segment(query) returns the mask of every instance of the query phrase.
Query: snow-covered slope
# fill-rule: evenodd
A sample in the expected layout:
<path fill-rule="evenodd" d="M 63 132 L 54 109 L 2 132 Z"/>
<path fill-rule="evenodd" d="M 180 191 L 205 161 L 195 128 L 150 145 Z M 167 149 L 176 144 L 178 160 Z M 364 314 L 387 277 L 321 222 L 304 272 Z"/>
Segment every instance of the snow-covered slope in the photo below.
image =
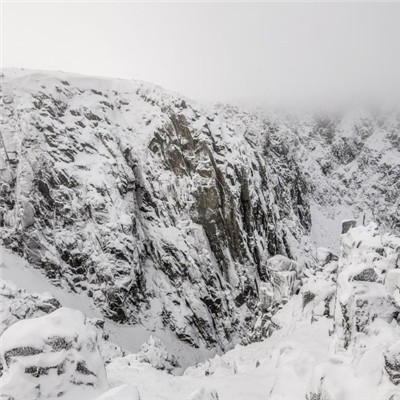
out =
<path fill-rule="evenodd" d="M 111 389 L 98 398 L 156 400 L 288 400 L 397 400 L 399 395 L 400 375 L 400 238 L 392 235 L 381 235 L 375 224 L 352 228 L 341 237 L 341 250 L 338 258 L 327 250 L 319 249 L 317 259 L 304 278 L 299 292 L 290 295 L 286 302 L 274 295 L 280 305 L 271 315 L 268 325 L 272 322 L 276 328 L 264 340 L 244 346 L 239 345 L 226 353 L 186 369 L 181 376 L 170 375 L 164 365 L 158 365 L 161 360 L 168 361 L 158 340 L 153 339 L 137 354 L 115 355 L 106 366 L 107 381 L 95 384 L 92 388 L 74 386 L 74 379 L 68 381 L 60 375 L 49 379 L 45 372 L 59 349 L 42 345 L 55 335 L 67 337 L 74 328 L 80 340 L 95 336 L 93 329 L 78 311 L 61 309 L 43 318 L 23 321 L 27 329 L 18 332 L 18 323 L 4 333 L 3 360 L 4 365 L 3 386 L 13 394 L 27 392 L 20 399 L 54 399 L 46 395 L 62 386 L 67 395 L 72 392 L 78 398 L 95 399 L 99 392 Z M 88 354 L 81 352 L 73 356 L 85 361 L 90 368 L 101 372 L 82 378 L 96 380 L 96 376 L 103 374 L 101 365 L 93 365 L 93 346 Z M 60 332 L 60 318 L 67 319 L 75 313 L 79 317 L 69 329 Z M 20 363 L 30 363 L 33 359 L 37 366 L 36 371 L 16 369 Z M 41 390 L 12 385 L 21 377 L 31 386 L 35 383 Z M 28 343 L 40 356 L 18 352 L 21 346 Z M 75 372 L 71 366 L 75 362 L 70 358 L 66 373 L 80 377 L 81 371 Z M 285 259 L 273 262 L 275 269 L 284 270 Z M 36 303 L 41 304 L 50 297 L 36 295 Z M 105 342 L 97 340 L 97 346 L 102 350 Z M 34 329 L 46 321 L 45 329 Z M 280 285 L 276 280 L 274 286 Z"/>
<path fill-rule="evenodd" d="M 327 252 L 321 257 L 299 293 L 295 295 L 271 317 L 279 328 L 263 341 L 245 346 L 238 346 L 224 355 L 187 369 L 182 377 L 170 377 L 145 365 L 137 363 L 132 355 L 115 360 L 106 367 L 111 386 L 127 382 L 135 384 L 145 399 L 167 399 L 186 400 L 200 387 L 217 392 L 220 400 L 239 399 L 256 400 L 260 399 L 281 400 L 303 399 L 312 400 L 396 400 L 400 394 L 399 383 L 400 332 L 399 317 L 400 304 L 393 299 L 399 295 L 400 247 L 400 238 L 388 235 L 380 235 L 375 225 L 354 228 L 342 237 L 341 253 L 338 260 L 332 260 Z M 351 307 L 347 308 L 347 316 L 343 312 L 347 299 L 353 299 Z M 376 274 L 359 274 L 372 269 Z M 370 285 L 371 291 L 359 290 Z M 343 337 L 343 327 L 346 333 Z"/>
<path fill-rule="evenodd" d="M 1 78 L 0 219 L 1 240 L 4 246 L 26 258 L 32 265 L 39 267 L 51 282 L 64 290 L 68 287 L 114 322 L 144 326 L 145 333 L 155 330 L 179 342 L 183 342 L 205 354 L 228 349 L 238 342 L 247 343 L 253 336 L 253 328 L 260 315 L 258 305 L 261 285 L 269 279 L 267 261 L 271 256 L 280 255 L 297 261 L 300 280 L 311 266 L 315 257 L 315 243 L 334 249 L 340 232 L 339 220 L 366 215 L 367 222 L 372 216 L 386 229 L 399 230 L 399 115 L 396 111 L 322 118 L 275 115 L 245 111 L 224 105 L 206 107 L 151 84 L 134 81 L 94 78 L 68 74 L 5 70 Z"/>

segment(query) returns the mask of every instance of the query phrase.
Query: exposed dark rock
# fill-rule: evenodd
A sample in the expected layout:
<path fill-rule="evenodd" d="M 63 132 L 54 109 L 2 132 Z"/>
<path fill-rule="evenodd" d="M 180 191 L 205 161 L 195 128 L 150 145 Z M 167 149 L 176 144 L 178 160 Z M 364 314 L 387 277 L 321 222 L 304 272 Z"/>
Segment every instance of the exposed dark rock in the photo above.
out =
<path fill-rule="evenodd" d="M 366 269 L 365 269 L 361 272 L 353 277 L 353 280 L 356 281 L 375 282 L 378 280 L 378 276 L 374 269 L 372 268 L 368 268 Z"/>
<path fill-rule="evenodd" d="M 357 225 L 357 222 L 354 220 L 344 220 L 346 221 L 342 221 L 342 234 L 344 234 L 348 232 L 349 230 Z"/>

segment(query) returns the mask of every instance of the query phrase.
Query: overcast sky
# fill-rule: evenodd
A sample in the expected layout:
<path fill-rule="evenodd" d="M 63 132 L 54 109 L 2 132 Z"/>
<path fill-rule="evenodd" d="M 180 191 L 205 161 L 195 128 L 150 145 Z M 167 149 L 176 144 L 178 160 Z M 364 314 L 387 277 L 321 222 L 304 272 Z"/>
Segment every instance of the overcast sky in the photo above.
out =
<path fill-rule="evenodd" d="M 76 72 L 87 74 L 140 79 L 153 82 L 196 99 L 218 101 L 259 98 L 273 101 L 323 99 L 334 96 L 345 98 L 355 95 L 376 95 L 397 90 L 400 94 L 400 3 L 234 3 L 196 3 L 38 2 L 4 2 L 2 8 L 2 59 L 4 67 L 19 67 Z"/>

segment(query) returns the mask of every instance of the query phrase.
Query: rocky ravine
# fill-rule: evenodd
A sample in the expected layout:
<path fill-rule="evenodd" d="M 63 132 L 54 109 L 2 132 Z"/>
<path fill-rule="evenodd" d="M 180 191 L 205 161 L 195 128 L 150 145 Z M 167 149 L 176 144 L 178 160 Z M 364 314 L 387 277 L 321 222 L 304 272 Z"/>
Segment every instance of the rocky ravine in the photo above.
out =
<path fill-rule="evenodd" d="M 42 269 L 51 281 L 87 293 L 107 317 L 119 322 L 164 327 L 192 346 L 225 349 L 240 341 L 247 341 L 255 323 L 261 282 L 268 280 L 267 259 L 275 255 L 283 255 L 297 261 L 301 275 L 313 260 L 313 237 L 322 233 L 311 229 L 319 224 L 312 209 L 326 210 L 325 217 L 334 219 L 335 212 L 348 204 L 355 204 L 351 213 L 374 215 L 379 222 L 393 230 L 399 229 L 399 121 L 398 114 L 387 113 L 370 120 L 364 133 L 364 117 L 329 122 L 313 119 L 293 120 L 250 113 L 226 106 L 204 107 L 153 85 L 141 82 L 83 77 L 61 73 L 46 73 L 5 70 L 1 79 L 2 103 L 0 165 L 0 229 L 3 244 L 22 255 L 31 263 Z M 361 139 L 344 140 L 357 131 Z"/>
<path fill-rule="evenodd" d="M 82 398 L 97 400 L 113 399 L 172 400 L 284 400 L 300 399 L 307 400 L 399 400 L 400 384 L 400 237 L 381 233 L 373 222 L 366 227 L 352 225 L 341 237 L 341 247 L 338 257 L 325 249 L 318 249 L 316 260 L 301 281 L 295 272 L 296 263 L 281 256 L 272 257 L 268 263 L 274 275 L 270 282 L 262 283 L 259 308 L 269 313 L 267 320 L 262 317 L 257 326 L 266 333 L 263 340 L 244 346 L 238 346 L 224 354 L 187 368 L 180 377 L 167 373 L 177 368 L 176 359 L 167 352 L 160 340 L 151 337 L 136 354 L 124 354 L 119 347 L 110 343 L 102 328 L 104 320 L 86 317 L 79 311 L 64 307 L 53 310 L 60 305 L 50 296 L 22 291 L 7 282 L 1 282 L 0 297 L 7 306 L 0 309 L 5 331 L 1 336 L 2 348 L 0 352 L 0 384 L 3 399 L 45 400 Z M 298 294 L 291 290 L 298 286 Z"/>

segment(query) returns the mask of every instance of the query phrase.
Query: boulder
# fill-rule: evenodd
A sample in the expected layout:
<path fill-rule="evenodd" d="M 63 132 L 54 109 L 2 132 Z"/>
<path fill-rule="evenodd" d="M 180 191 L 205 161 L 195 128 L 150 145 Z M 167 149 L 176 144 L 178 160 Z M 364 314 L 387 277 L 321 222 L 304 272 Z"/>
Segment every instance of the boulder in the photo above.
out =
<path fill-rule="evenodd" d="M 378 276 L 374 269 L 372 268 L 367 268 L 365 269 L 353 277 L 353 280 L 356 281 L 375 282 L 378 280 Z"/>
<path fill-rule="evenodd" d="M 400 340 L 399 340 L 388 348 L 384 355 L 384 368 L 391 382 L 396 385 L 400 385 Z"/>
<path fill-rule="evenodd" d="M 9 327 L 21 319 L 39 317 L 52 312 L 61 307 L 59 301 L 51 295 L 47 293 L 42 294 L 36 293 L 29 293 L 22 289 L 20 289 L 12 283 L 8 281 L 0 281 L 0 301 L 2 305 L 0 309 L 0 318 L 1 322 L 0 327 L 0 335 Z"/>
<path fill-rule="evenodd" d="M 23 320 L 15 323 L 4 332 L 0 339 L 2 343 L 1 354 L 1 359 L 4 369 L 4 373 L 1 379 L 2 393 L 6 398 L 37 400 L 41 399 L 61 398 L 66 395 L 84 396 L 91 394 L 96 395 L 107 389 L 107 381 L 103 362 L 98 349 L 96 331 L 88 324 L 84 315 L 79 311 L 66 308 L 60 308 L 50 314 L 36 318 Z"/>
<path fill-rule="evenodd" d="M 358 332 L 365 332 L 369 325 L 378 318 L 390 323 L 399 316 L 400 307 L 388 293 L 383 285 L 379 283 L 364 282 L 362 283 L 354 283 L 352 288 L 350 297 L 347 303 L 340 303 L 340 307 L 335 308 L 337 312 L 336 317 L 340 314 L 340 318 L 336 320 L 339 326 L 343 329 L 342 334 L 344 341 L 344 346 L 346 349 L 354 335 Z"/>
<path fill-rule="evenodd" d="M 390 295 L 392 295 L 396 301 L 400 304 L 400 268 L 396 268 L 391 270 L 387 272 L 385 280 L 385 285 Z"/>
<path fill-rule="evenodd" d="M 161 370 L 165 370 L 168 372 L 170 372 L 176 368 L 179 367 L 179 363 L 174 355 L 169 354 L 162 341 L 158 338 L 151 335 L 147 342 L 144 343 L 141 347 L 138 354 L 140 361 L 149 363 L 155 368 Z"/>
<path fill-rule="evenodd" d="M 343 220 L 342 223 L 342 234 L 343 234 L 347 233 L 350 229 L 355 227 L 357 226 L 357 222 L 354 220 L 350 219 L 348 220 Z"/>
<path fill-rule="evenodd" d="M 337 267 L 338 256 L 333 253 L 329 250 L 325 248 L 319 247 L 318 249 L 317 247 L 316 258 L 316 269 L 322 271 L 326 269 L 336 269 Z"/>

